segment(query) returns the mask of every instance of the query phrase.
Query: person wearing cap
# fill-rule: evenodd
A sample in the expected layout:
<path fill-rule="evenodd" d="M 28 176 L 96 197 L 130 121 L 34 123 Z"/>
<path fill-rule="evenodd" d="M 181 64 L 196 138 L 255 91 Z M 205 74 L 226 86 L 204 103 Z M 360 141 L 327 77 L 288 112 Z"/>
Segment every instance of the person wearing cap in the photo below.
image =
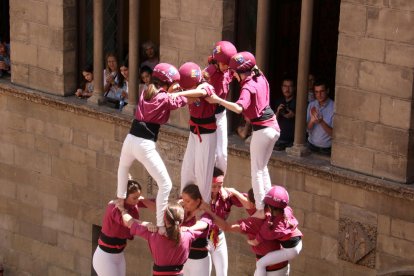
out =
<path fill-rule="evenodd" d="M 182 65 L 179 70 L 180 74 L 180 87 L 186 90 L 174 94 L 190 98 L 188 106 L 190 115 L 189 126 L 190 124 L 190 133 L 181 168 L 181 190 L 190 183 L 194 183 L 199 186 L 200 191 L 204 201 L 209 202 L 211 195 L 211 180 L 213 176 L 213 171 L 215 163 L 215 155 L 217 140 L 216 129 L 217 129 L 215 113 L 216 105 L 205 101 L 206 97 L 213 95 L 215 91 L 213 86 L 203 81 L 200 67 L 196 64 L 192 62 L 187 62 Z"/>
<path fill-rule="evenodd" d="M 122 147 L 118 170 L 118 177 L 117 198 L 124 199 L 126 195 L 126 185 L 128 178 L 128 171 L 135 159 L 142 163 L 148 172 L 158 185 L 158 191 L 156 201 L 156 222 L 162 232 L 164 224 L 163 218 L 164 212 L 172 186 L 172 182 L 165 165 L 156 149 L 156 143 L 158 136 L 160 126 L 168 121 L 170 115 L 170 111 L 184 106 L 188 103 L 185 97 L 176 96 L 172 96 L 171 92 L 179 87 L 178 83 L 180 79 L 180 75 L 178 71 L 173 65 L 165 63 L 161 63 L 155 66 L 153 73 L 153 82 L 140 96 L 136 109 L 135 118 L 132 123 L 130 131 L 126 137 Z"/>
<path fill-rule="evenodd" d="M 264 199 L 264 203 L 267 211 L 265 222 L 264 222 L 255 238 L 248 241 L 249 245 L 256 246 L 267 241 L 278 240 L 281 244 L 282 248 L 278 250 L 269 253 L 262 257 L 257 261 L 255 276 L 266 276 L 266 266 L 275 263 L 289 261 L 298 256 L 302 248 L 302 234 L 298 227 L 298 222 L 293 214 L 293 210 L 288 206 L 289 200 L 289 195 L 286 189 L 281 186 L 273 186 L 266 195 Z"/>
<path fill-rule="evenodd" d="M 223 187 L 224 177 L 224 173 L 219 168 L 215 167 L 214 170 L 212 182 L 212 188 L 210 206 L 211 211 L 221 218 L 225 220 L 229 217 L 232 206 L 243 207 L 242 203 L 235 194 L 238 192 L 234 189 L 228 189 Z M 209 234 L 209 250 L 215 270 L 216 276 L 220 276 L 227 275 L 228 267 L 228 255 L 226 239 L 223 231 L 219 227 L 218 225 L 213 224 Z M 240 197 L 244 197 L 244 201 L 247 201 L 245 195 L 238 193 Z"/>
<path fill-rule="evenodd" d="M 250 52 L 240 52 L 233 56 L 230 61 L 229 66 L 230 70 L 234 71 L 234 76 L 241 86 L 239 99 L 234 103 L 223 99 L 214 94 L 205 100 L 213 103 L 217 103 L 238 114 L 242 113 L 247 121 L 251 123 L 253 130 L 250 146 L 251 171 L 252 185 L 255 197 L 256 207 L 257 210 L 254 216 L 264 218 L 264 209 L 263 200 L 266 193 L 271 187 L 270 177 L 267 166 L 269 160 L 275 143 L 280 135 L 280 130 L 274 113 L 269 104 L 270 92 L 269 85 L 266 78 L 256 65 L 255 57 Z"/>
<path fill-rule="evenodd" d="M 254 239 L 261 229 L 266 219 L 251 216 L 234 222 L 228 222 L 210 209 L 208 204 L 205 203 L 200 207 L 212 216 L 214 224 L 219 226 L 224 232 L 230 232 L 239 233 L 246 236 L 249 240 Z M 251 249 L 256 256 L 256 261 L 258 261 L 267 254 L 272 252 L 276 252 L 281 249 L 280 241 L 276 240 L 265 240 L 261 243 L 256 245 L 251 245 Z M 273 262 L 266 266 L 266 276 L 271 276 L 288 275 L 288 261 L 282 261 L 280 262 Z M 254 205 L 254 195 L 249 191 L 249 196 L 247 197 L 250 204 L 243 205 L 248 213 L 250 214 L 256 210 L 250 206 Z"/>
<path fill-rule="evenodd" d="M 230 41 L 220 41 L 215 44 L 212 55 L 209 58 L 209 64 L 203 71 L 203 75 L 210 84 L 214 87 L 216 95 L 223 99 L 226 99 L 229 91 L 229 86 L 233 76 L 228 68 L 231 57 L 238 52 L 235 47 Z M 227 120 L 226 111 L 224 106 L 218 105 L 215 113 L 217 128 L 216 132 L 217 134 L 217 144 L 215 156 L 216 161 L 215 162 L 217 167 L 221 169 L 225 175 L 227 168 L 227 151 L 228 141 Z"/>

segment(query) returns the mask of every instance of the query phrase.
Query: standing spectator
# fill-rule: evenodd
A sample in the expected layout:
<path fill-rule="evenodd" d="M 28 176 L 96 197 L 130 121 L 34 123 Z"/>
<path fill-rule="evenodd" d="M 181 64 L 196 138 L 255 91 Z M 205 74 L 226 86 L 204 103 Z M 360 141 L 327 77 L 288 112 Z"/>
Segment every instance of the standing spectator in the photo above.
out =
<path fill-rule="evenodd" d="M 143 66 L 140 70 L 140 81 L 139 90 L 141 93 L 147 89 L 152 81 L 152 75 L 153 71 L 150 67 L 146 66 Z"/>
<path fill-rule="evenodd" d="M 282 82 L 282 86 L 281 86 L 283 97 L 277 100 L 275 107 L 276 112 L 277 120 L 279 124 L 281 131 L 280 137 L 276 143 L 274 149 L 278 151 L 283 151 L 287 147 L 292 147 L 294 139 L 295 121 L 296 95 L 295 96 L 296 89 L 295 84 L 293 78 L 289 77 L 285 77 Z"/>
<path fill-rule="evenodd" d="M 307 99 L 308 103 L 309 103 L 315 100 L 314 88 L 315 78 L 314 74 L 310 73 L 308 77 L 308 86 Z"/>
<path fill-rule="evenodd" d="M 334 101 L 329 98 L 329 88 L 325 80 L 315 80 L 314 91 L 316 100 L 310 103 L 309 103 L 307 111 L 307 130 L 309 135 L 308 138 L 309 147 L 311 151 L 318 152 L 324 154 L 330 155 L 331 151 L 333 125 L 334 109 Z"/>
<path fill-rule="evenodd" d="M 119 85 L 121 90 L 120 101 L 119 105 L 119 109 L 122 110 L 123 107 L 128 104 L 128 85 L 129 77 L 128 62 L 128 58 L 121 63 L 120 69 L 119 69 L 122 76 L 123 76 L 123 80 L 121 84 Z"/>
<path fill-rule="evenodd" d="M 144 60 L 139 67 L 142 68 L 145 66 L 147 66 L 151 68 L 152 71 L 154 68 L 159 62 L 158 50 L 155 44 L 151 41 L 146 41 L 148 42 L 143 43 L 142 48 Z"/>

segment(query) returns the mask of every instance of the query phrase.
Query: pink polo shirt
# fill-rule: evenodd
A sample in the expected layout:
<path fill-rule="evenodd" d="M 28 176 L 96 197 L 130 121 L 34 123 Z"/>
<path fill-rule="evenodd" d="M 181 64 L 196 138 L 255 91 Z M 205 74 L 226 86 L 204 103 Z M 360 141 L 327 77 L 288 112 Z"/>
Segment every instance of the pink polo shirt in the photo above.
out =
<path fill-rule="evenodd" d="M 229 84 L 231 83 L 233 75 L 230 72 L 230 70 L 225 71 L 224 73 L 219 70 L 220 69 L 215 69 L 217 70 L 212 74 L 210 76 L 209 82 L 214 88 L 216 95 L 225 100 L 227 96 L 229 91 Z M 215 68 L 214 64 L 209 66 L 214 66 Z"/>
<path fill-rule="evenodd" d="M 260 242 L 272 240 L 286 241 L 293 237 L 303 236 L 301 232 L 297 227 L 298 223 L 297 219 L 293 216 L 293 210 L 289 206 L 284 209 L 284 214 L 276 216 L 271 217 L 269 213 L 266 214 L 265 222 L 262 226 L 256 238 Z M 272 227 L 268 227 L 271 225 L 272 223 Z"/>
<path fill-rule="evenodd" d="M 188 230 L 184 232 L 181 232 L 181 238 L 178 244 L 174 241 L 167 238 L 166 236 L 155 233 L 150 232 L 146 227 L 134 222 L 131 227 L 130 234 L 140 236 L 148 241 L 149 248 L 155 264 L 159 266 L 166 266 L 183 265 L 187 261 L 192 241 L 194 241 L 202 232 Z"/>
<path fill-rule="evenodd" d="M 110 237 L 122 239 L 133 239 L 133 236 L 131 235 L 128 227 L 124 226 L 121 213 L 117 207 L 113 203 L 109 203 L 107 207 L 105 213 L 102 224 L 101 232 L 107 236 Z M 138 205 L 130 205 L 125 203 L 124 207 L 128 212 L 134 219 L 139 219 Z M 144 205 L 139 205 L 141 207 Z"/>
<path fill-rule="evenodd" d="M 238 221 L 239 226 L 240 224 L 240 229 L 242 233 L 247 235 L 250 240 L 255 238 L 257 234 L 258 234 L 265 220 L 263 219 L 258 218 L 254 217 L 247 217 L 249 218 L 242 219 Z M 263 256 L 272 251 L 278 250 L 282 247 L 280 247 L 280 243 L 278 240 L 274 240 L 270 241 L 266 241 L 256 246 L 251 246 L 252 250 L 255 254 Z"/>
<path fill-rule="evenodd" d="M 144 100 L 144 93 L 142 93 L 138 102 L 135 118 L 139 121 L 149 123 L 161 124 L 165 124 L 168 120 L 170 116 L 170 111 L 177 109 L 186 105 L 188 100 L 184 97 L 176 97 L 175 99 L 168 93 L 164 90 L 160 90 L 154 97 L 148 101 Z"/>
<path fill-rule="evenodd" d="M 201 89 L 205 90 L 207 94 L 206 96 L 200 98 L 200 101 L 192 104 L 188 104 L 190 116 L 193 117 L 200 119 L 214 117 L 216 108 L 216 104 L 211 104 L 206 101 L 205 98 L 210 96 L 215 93 L 214 87 L 211 85 L 207 83 L 203 83 L 198 86 L 198 88 L 201 87 Z"/>

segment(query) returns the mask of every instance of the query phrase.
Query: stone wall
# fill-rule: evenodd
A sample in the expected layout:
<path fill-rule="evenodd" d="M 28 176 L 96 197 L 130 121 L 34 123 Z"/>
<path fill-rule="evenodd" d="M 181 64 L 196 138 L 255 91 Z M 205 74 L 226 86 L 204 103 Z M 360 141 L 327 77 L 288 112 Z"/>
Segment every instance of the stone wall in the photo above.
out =
<path fill-rule="evenodd" d="M 12 72 L 12 82 L 21 85 L 53 94 L 64 95 L 73 94 L 76 87 L 77 70 L 76 67 L 77 30 L 76 1 L 50 1 L 16 0 L 10 2 L 10 28 Z"/>
<path fill-rule="evenodd" d="M 88 106 L 79 99 L 58 97 L 22 89 L 3 82 L 0 86 L 0 259 L 9 275 L 90 275 L 92 249 L 92 224 L 100 225 L 105 205 L 115 195 L 118 160 L 123 139 L 128 131 L 131 118 L 109 109 Z M 285 184 L 291 196 L 291 203 L 304 234 L 304 247 L 300 256 L 291 263 L 292 275 L 377 275 L 410 268 L 414 260 L 414 188 L 354 173 L 330 166 L 329 161 L 312 157 L 297 159 L 274 151 L 269 168 L 273 182 Z M 171 126 L 164 126 L 157 146 L 175 185 L 170 198 L 174 199 L 178 195 L 180 166 L 186 143 L 188 133 Z M 244 191 L 250 188 L 250 168 L 248 147 L 231 136 L 229 154 L 229 166 L 225 184 Z M 230 268 L 229 275 L 253 275 L 255 259 L 243 237 L 233 234 L 228 234 Z M 151 268 L 151 259 L 145 242 L 138 238 L 129 243 L 126 252 L 128 275 L 148 275 Z M 156 192 L 156 186 L 141 165 L 135 163 L 131 172 L 143 184 L 145 195 L 153 196 Z M 242 209 L 235 209 L 229 220 L 233 221 L 247 215 Z M 143 211 L 143 219 L 154 219 L 154 215 Z M 358 248 L 358 241 L 363 242 L 363 246 Z"/>
<path fill-rule="evenodd" d="M 414 145 L 413 126 L 414 58 L 414 33 L 412 29 L 414 22 L 414 1 L 363 1 L 343 0 L 341 4 L 336 79 L 336 106 L 334 138 L 332 164 L 341 167 L 372 175 L 405 183 L 414 181 L 413 158 L 412 150 Z"/>

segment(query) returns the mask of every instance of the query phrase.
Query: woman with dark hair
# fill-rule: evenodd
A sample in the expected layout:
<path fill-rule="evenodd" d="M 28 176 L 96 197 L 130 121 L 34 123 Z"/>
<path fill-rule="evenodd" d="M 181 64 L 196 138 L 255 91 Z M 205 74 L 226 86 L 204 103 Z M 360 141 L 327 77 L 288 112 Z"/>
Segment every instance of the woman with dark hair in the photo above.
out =
<path fill-rule="evenodd" d="M 106 209 L 102 224 L 101 234 L 98 240 L 98 245 L 93 256 L 93 267 L 99 276 L 125 275 L 126 267 L 125 258 L 123 252 L 127 244 L 127 239 L 133 239 L 133 235 L 131 235 L 129 229 L 124 225 L 121 213 L 113 202 L 110 202 Z M 141 194 L 141 187 L 139 183 L 133 180 L 128 180 L 126 197 L 124 201 L 124 207 L 134 219 L 139 219 L 138 206 L 143 207 L 145 206 L 138 205 Z"/>
<path fill-rule="evenodd" d="M 184 266 L 184 275 L 189 276 L 209 276 L 211 272 L 211 260 L 208 248 L 208 235 L 212 222 L 211 216 L 205 212 L 198 209 L 202 203 L 202 197 L 198 186 L 194 184 L 189 184 L 182 190 L 182 203 L 185 211 L 185 215 L 183 225 L 194 231 L 202 231 L 202 233 L 197 239 L 192 242 L 189 257 Z"/>

